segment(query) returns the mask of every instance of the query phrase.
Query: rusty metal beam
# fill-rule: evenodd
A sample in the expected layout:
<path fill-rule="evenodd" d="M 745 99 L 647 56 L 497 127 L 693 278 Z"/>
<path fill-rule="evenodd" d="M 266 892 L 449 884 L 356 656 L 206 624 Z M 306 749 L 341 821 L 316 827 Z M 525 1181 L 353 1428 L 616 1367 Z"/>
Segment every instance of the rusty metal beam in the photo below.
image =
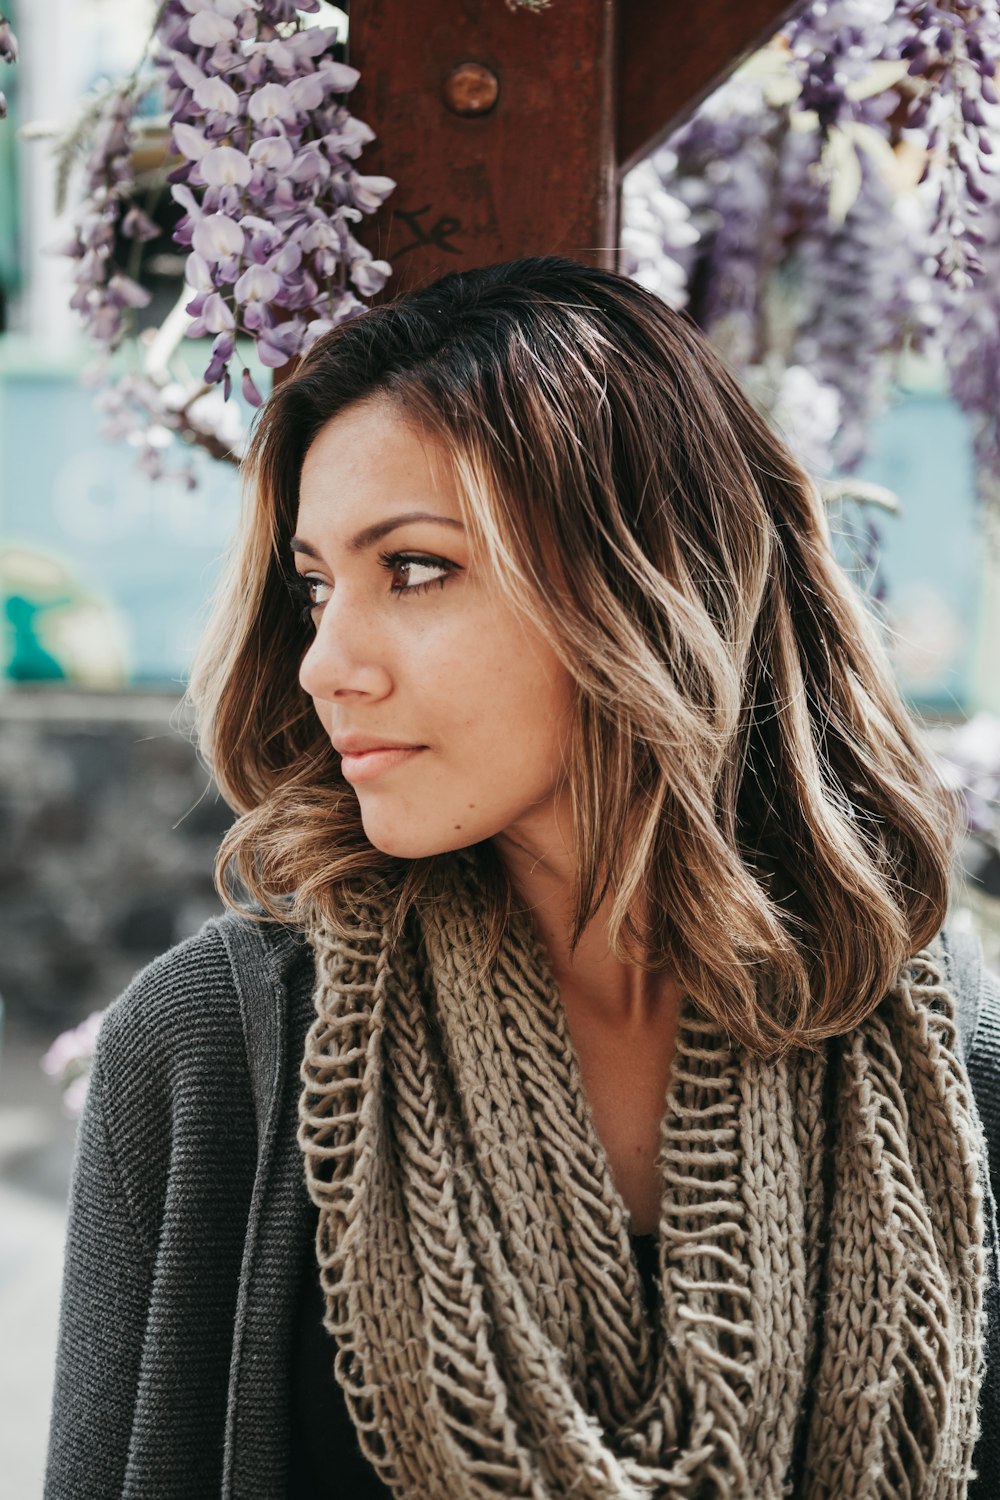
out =
<path fill-rule="evenodd" d="M 803 0 L 791 5 L 785 0 L 685 0 L 618 0 L 619 22 L 617 80 L 617 163 L 622 175 L 652 151 L 750 52 L 765 42 L 791 14 L 802 8 Z"/>

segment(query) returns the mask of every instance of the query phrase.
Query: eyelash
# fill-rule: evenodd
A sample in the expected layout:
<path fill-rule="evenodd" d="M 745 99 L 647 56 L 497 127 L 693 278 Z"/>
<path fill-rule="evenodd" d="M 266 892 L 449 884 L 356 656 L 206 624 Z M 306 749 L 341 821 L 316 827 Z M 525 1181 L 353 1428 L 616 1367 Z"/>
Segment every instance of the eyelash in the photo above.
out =
<path fill-rule="evenodd" d="M 457 570 L 458 565 L 446 559 L 422 554 L 403 552 L 382 552 L 377 555 L 380 563 L 390 574 L 400 564 L 412 564 L 437 568 L 444 570 L 439 578 L 431 579 L 419 584 L 406 586 L 390 585 L 390 593 L 398 597 L 423 593 L 434 587 L 443 587 L 452 573 Z M 310 598 L 310 585 L 321 582 L 314 577 L 289 570 L 286 576 L 286 583 L 294 602 L 298 604 L 300 617 L 303 621 L 310 622 L 314 610 L 323 606 Z"/>

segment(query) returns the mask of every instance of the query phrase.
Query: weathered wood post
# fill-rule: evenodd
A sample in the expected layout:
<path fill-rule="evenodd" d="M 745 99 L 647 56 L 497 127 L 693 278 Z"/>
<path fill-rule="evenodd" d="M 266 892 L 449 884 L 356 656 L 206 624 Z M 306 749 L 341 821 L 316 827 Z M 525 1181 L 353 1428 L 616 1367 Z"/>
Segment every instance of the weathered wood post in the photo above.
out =
<path fill-rule="evenodd" d="M 366 245 L 394 266 L 385 297 L 433 279 L 445 271 L 531 254 L 560 253 L 608 267 L 616 266 L 621 177 L 795 8 L 780 0 L 553 0 L 546 10 L 513 9 L 500 0 L 351 0 L 348 57 L 362 74 L 349 107 L 378 134 L 363 154 L 363 171 L 391 176 L 399 185 L 376 215 L 359 228 Z"/>

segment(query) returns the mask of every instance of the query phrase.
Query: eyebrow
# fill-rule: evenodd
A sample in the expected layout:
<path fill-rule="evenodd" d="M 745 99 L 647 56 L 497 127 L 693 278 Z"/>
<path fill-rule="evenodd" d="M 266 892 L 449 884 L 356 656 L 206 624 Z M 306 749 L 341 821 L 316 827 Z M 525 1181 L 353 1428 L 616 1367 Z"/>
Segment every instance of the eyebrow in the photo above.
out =
<path fill-rule="evenodd" d="M 394 530 L 408 523 L 423 522 L 435 523 L 464 530 L 463 522 L 457 519 L 421 511 L 414 511 L 395 516 L 368 526 L 356 534 L 348 544 L 348 551 L 355 553 L 362 552 L 382 539 Z M 288 544 L 292 552 L 302 553 L 316 560 L 322 560 L 319 552 L 303 539 L 293 536 Z"/>

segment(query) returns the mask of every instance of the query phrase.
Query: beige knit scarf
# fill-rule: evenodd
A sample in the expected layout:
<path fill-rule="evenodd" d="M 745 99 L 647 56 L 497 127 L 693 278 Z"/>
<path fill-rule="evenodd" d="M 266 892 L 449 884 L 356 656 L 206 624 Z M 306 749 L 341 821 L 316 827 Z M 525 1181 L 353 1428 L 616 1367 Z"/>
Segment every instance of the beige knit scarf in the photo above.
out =
<path fill-rule="evenodd" d="M 585 1101 L 579 1065 L 544 950 L 529 919 L 513 919 L 491 985 L 471 982 L 477 937 L 475 880 L 455 875 L 444 901 L 421 918 L 422 936 L 390 947 L 377 909 L 347 943 L 317 918 L 307 931 L 317 959 L 316 1010 L 303 1061 L 299 1135 L 309 1193 L 321 1211 L 316 1245 L 338 1377 L 365 1454 L 391 1491 L 410 1500 L 475 1500 L 489 1496 L 629 1500 L 633 1497 L 821 1497 L 964 1497 L 970 1472 L 983 1361 L 981 1131 L 955 1045 L 953 1003 L 931 950 L 915 957 L 877 1012 L 827 1053 L 767 1062 L 730 1047 L 716 1025 L 685 1000 L 661 1133 L 660 1306 L 648 1322 L 623 1203 Z"/>

